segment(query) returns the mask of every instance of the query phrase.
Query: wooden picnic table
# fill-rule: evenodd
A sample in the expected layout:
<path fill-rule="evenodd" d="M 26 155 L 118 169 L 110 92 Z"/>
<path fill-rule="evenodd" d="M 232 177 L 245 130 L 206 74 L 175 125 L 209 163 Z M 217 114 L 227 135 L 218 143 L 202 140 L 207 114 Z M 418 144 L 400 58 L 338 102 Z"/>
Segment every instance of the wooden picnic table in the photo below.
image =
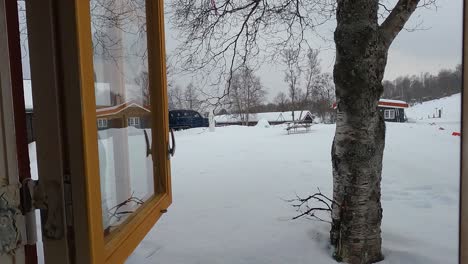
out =
<path fill-rule="evenodd" d="M 288 134 L 294 133 L 298 133 L 298 131 L 300 131 L 304 130 L 304 132 L 309 132 L 312 125 L 312 123 L 308 123 L 300 122 L 302 123 L 296 122 L 292 122 L 294 123 L 288 123 L 287 126 L 286 130 Z"/>

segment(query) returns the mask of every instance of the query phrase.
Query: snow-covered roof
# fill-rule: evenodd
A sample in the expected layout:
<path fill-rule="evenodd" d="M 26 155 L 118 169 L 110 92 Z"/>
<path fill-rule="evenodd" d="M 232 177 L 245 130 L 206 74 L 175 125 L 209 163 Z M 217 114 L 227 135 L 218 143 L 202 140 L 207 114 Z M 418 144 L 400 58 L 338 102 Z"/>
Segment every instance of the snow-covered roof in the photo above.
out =
<path fill-rule="evenodd" d="M 109 94 L 110 92 L 110 88 L 108 83 L 95 83 L 96 95 L 96 101 L 97 105 L 110 105 L 110 100 Z M 149 112 L 147 108 L 140 105 L 133 100 L 129 100 L 128 102 L 118 105 L 97 109 L 97 114 L 101 116 L 117 113 L 128 107 L 132 106 L 136 106 L 141 108 Z M 24 79 L 23 82 L 24 95 L 25 109 L 33 109 L 32 90 L 31 80 L 27 79 Z M 131 86 L 130 84 L 126 86 Z"/>
<path fill-rule="evenodd" d="M 385 107 L 400 108 L 407 108 L 410 106 L 404 101 L 397 100 L 385 99 L 380 99 L 379 102 L 379 106 Z"/>
<path fill-rule="evenodd" d="M 100 108 L 96 110 L 96 113 L 98 117 L 102 117 L 111 115 L 116 114 L 130 107 L 138 107 L 148 112 L 150 112 L 151 111 L 147 108 L 138 104 L 133 101 L 129 101 L 115 106 Z"/>
<path fill-rule="evenodd" d="M 255 113 L 249 114 L 249 121 L 256 122 L 262 119 L 268 120 L 266 121 L 271 122 L 289 122 L 293 121 L 292 116 L 292 111 L 285 112 L 277 112 Z M 237 114 L 229 114 L 227 115 L 219 115 L 215 116 L 215 121 L 223 123 L 234 123 L 241 122 L 240 116 Z M 301 111 L 294 111 L 294 120 L 303 120 L 308 114 L 312 119 L 313 117 L 310 111 L 306 110 Z"/>
<path fill-rule="evenodd" d="M 32 91 L 31 84 L 31 80 L 23 80 L 24 97 L 25 107 L 27 109 L 33 109 Z"/>
<path fill-rule="evenodd" d="M 379 102 L 395 103 L 408 104 L 404 101 L 398 100 L 388 99 L 380 99 Z"/>

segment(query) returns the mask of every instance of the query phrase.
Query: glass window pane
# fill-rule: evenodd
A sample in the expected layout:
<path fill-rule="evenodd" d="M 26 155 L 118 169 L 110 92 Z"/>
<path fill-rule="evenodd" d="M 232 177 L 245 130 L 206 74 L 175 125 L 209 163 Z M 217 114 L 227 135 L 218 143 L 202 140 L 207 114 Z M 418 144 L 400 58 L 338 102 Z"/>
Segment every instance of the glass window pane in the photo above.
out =
<path fill-rule="evenodd" d="M 155 194 L 153 174 L 154 170 L 151 152 L 151 104 L 149 96 L 149 87 L 146 32 L 146 13 L 144 0 L 125 1 L 103 0 L 91 0 L 90 5 L 94 60 L 94 67 L 96 110 L 99 130 L 98 137 L 103 224 L 106 235 L 120 224 L 140 206 Z"/>

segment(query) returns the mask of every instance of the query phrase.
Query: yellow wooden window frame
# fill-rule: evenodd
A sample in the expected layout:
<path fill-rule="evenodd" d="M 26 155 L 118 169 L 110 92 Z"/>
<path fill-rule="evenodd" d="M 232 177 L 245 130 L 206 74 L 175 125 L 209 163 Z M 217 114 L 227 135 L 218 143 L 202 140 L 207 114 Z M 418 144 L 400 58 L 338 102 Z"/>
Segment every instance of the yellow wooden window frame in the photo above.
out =
<path fill-rule="evenodd" d="M 93 54 L 91 32 L 90 2 L 86 0 L 76 0 L 75 5 L 78 43 L 82 112 L 84 158 L 86 183 L 86 196 L 88 208 L 89 249 L 92 263 L 123 263 L 141 241 L 172 202 L 169 156 L 167 152 L 169 141 L 167 89 L 165 58 L 164 18 L 163 0 L 146 0 L 149 81 L 150 93 L 152 99 L 151 110 L 153 116 L 152 121 L 152 135 L 154 164 L 155 186 L 157 181 L 164 177 L 164 190 L 155 190 L 156 195 L 147 201 L 119 227 L 108 235 L 104 236 L 102 220 L 98 149 L 97 140 L 96 109 L 93 70 Z"/>

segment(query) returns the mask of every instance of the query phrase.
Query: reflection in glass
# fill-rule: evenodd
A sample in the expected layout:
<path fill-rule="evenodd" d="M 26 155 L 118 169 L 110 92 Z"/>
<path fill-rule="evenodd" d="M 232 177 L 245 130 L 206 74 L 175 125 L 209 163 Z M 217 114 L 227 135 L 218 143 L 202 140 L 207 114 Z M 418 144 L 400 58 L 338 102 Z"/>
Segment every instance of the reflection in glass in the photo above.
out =
<path fill-rule="evenodd" d="M 96 119 L 98 130 L 98 138 L 103 224 L 106 235 L 119 225 L 141 205 L 154 195 L 153 166 L 151 151 L 151 107 L 148 89 L 148 71 L 146 29 L 145 0 L 132 0 L 131 6 L 127 0 L 90 0 L 93 42 L 96 107 Z"/>

